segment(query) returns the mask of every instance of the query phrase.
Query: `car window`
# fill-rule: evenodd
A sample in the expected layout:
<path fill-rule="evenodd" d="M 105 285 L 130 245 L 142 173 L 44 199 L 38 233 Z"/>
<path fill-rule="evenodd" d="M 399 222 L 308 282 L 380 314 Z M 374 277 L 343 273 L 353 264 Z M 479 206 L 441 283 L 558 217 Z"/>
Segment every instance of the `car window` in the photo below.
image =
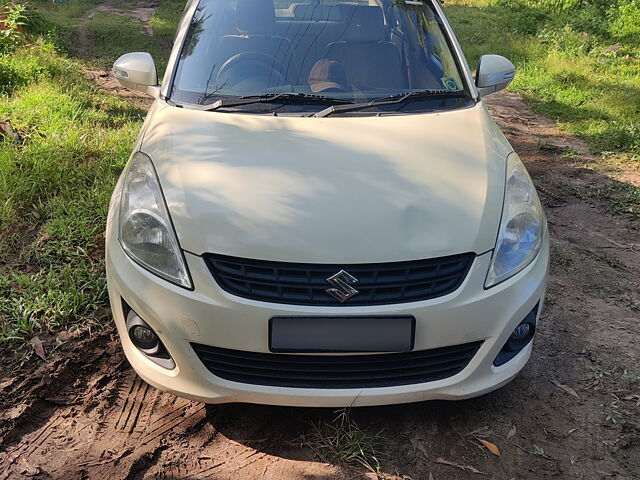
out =
<path fill-rule="evenodd" d="M 218 98 L 288 93 L 301 93 L 327 96 L 357 102 L 372 100 L 419 90 L 432 89 L 460 92 L 464 90 L 462 76 L 453 55 L 440 18 L 430 2 L 402 0 L 376 0 L 343 2 L 330 0 L 299 2 L 284 0 L 201 0 L 191 24 L 177 64 L 171 95 L 173 100 L 204 105 L 214 103 Z"/>

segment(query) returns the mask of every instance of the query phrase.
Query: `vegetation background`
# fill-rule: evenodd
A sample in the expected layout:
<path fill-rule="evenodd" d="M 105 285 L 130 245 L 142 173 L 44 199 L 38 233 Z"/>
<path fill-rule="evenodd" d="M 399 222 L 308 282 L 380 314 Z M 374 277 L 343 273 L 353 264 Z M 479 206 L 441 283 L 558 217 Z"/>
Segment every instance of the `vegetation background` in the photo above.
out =
<path fill-rule="evenodd" d="M 117 56 L 132 49 L 150 51 L 163 70 L 175 27 L 184 6 L 184 0 L 161 0 L 150 21 L 155 37 L 145 36 L 137 20 L 107 11 L 88 16 L 100 0 L 67 0 L 63 3 L 41 0 L 0 0 L 0 350 L 27 358 L 33 353 L 30 342 L 36 334 L 44 338 L 56 332 L 97 328 L 108 319 L 103 252 L 103 232 L 109 195 L 128 157 L 145 112 L 118 97 L 103 92 L 83 74 L 88 69 L 106 68 Z M 444 4 L 472 67 L 483 53 L 503 54 L 513 60 L 519 71 L 511 88 L 524 96 L 537 111 L 559 121 L 562 128 L 587 141 L 598 161 L 583 166 L 601 171 L 611 181 L 588 190 L 592 196 L 609 200 L 612 211 L 637 223 L 640 218 L 640 189 L 619 177 L 622 170 L 640 170 L 640 0 L 448 0 Z M 80 49 L 78 34 L 81 25 L 90 39 L 86 48 Z M 132 2 L 113 0 L 109 4 L 122 9 L 132 8 Z"/>

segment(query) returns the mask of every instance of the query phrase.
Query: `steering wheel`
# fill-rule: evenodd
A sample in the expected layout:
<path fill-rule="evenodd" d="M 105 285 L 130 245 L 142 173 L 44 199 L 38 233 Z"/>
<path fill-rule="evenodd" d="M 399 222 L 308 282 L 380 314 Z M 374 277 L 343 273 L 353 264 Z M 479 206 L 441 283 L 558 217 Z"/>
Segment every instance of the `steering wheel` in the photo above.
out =
<path fill-rule="evenodd" d="M 285 84 L 286 76 L 285 70 L 281 63 L 271 56 L 264 53 L 254 52 L 245 52 L 237 54 L 226 60 L 219 70 L 216 76 L 216 84 L 219 88 L 230 89 L 238 88 L 249 91 L 263 92 L 271 86 L 275 86 Z"/>

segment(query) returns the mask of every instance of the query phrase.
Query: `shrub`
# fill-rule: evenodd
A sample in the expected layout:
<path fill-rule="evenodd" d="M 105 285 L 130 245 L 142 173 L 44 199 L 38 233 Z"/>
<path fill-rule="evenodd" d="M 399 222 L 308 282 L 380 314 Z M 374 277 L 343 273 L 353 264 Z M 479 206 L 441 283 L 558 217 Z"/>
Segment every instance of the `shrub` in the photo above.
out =
<path fill-rule="evenodd" d="M 26 24 L 25 5 L 19 4 L 9 0 L 0 0 L 0 54 L 5 54 L 11 52 L 24 41 L 25 37 L 22 27 Z"/>
<path fill-rule="evenodd" d="M 627 0 L 610 7 L 607 13 L 611 26 L 611 32 L 614 36 L 623 37 L 629 37 L 630 40 L 634 40 L 640 43 L 640 0 Z"/>
<path fill-rule="evenodd" d="M 38 81 L 44 79 L 49 79 L 61 73 L 63 69 L 72 70 L 71 63 L 54 55 L 51 45 L 43 42 L 36 42 L 35 44 L 19 48 L 14 55 L 0 55 L 0 94 L 11 95 L 16 89 Z"/>

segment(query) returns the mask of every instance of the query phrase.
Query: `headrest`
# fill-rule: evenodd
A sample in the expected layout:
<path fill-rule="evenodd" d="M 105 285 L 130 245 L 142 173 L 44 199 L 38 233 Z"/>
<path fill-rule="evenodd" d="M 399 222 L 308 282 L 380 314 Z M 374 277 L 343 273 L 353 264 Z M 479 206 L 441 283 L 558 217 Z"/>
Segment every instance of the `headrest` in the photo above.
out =
<path fill-rule="evenodd" d="M 340 9 L 334 5 L 322 5 L 305 3 L 295 4 L 294 15 L 298 20 L 313 21 L 340 21 L 341 19 Z"/>
<path fill-rule="evenodd" d="M 379 41 L 385 39 L 385 32 L 384 17 L 381 8 L 374 6 L 357 6 L 349 17 L 343 19 L 348 23 L 344 38 L 347 41 L 362 42 L 371 41 Z"/>
<path fill-rule="evenodd" d="M 336 61 L 332 61 L 325 59 L 321 59 L 315 63 L 310 72 L 308 80 L 311 91 L 315 93 L 321 92 L 330 89 L 337 89 L 341 90 L 347 88 L 348 82 L 345 68 L 342 64 Z"/>
<path fill-rule="evenodd" d="M 236 11 L 236 26 L 240 31 L 252 34 L 259 33 L 265 33 L 271 31 L 275 24 L 276 19 L 274 6 L 272 0 L 238 0 Z"/>

